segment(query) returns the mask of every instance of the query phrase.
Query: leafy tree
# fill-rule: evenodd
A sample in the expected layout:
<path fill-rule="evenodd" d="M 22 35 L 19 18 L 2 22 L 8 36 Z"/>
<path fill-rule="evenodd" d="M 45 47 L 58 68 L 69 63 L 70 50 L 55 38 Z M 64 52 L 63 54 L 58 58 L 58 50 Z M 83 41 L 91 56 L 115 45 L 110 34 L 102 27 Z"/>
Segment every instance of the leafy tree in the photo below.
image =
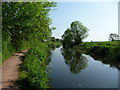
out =
<path fill-rule="evenodd" d="M 51 20 L 49 17 L 49 13 L 52 8 L 56 6 L 56 3 L 52 2 L 45 2 L 42 0 L 40 1 L 42 2 L 3 2 L 2 5 L 2 25 L 3 23 L 2 29 L 2 33 L 3 37 L 2 38 L 3 42 L 2 47 L 3 51 L 2 56 L 3 54 L 2 58 L 5 59 L 13 53 L 14 52 L 18 50 L 25 49 L 29 49 L 28 55 L 26 55 L 27 57 L 25 60 L 25 62 L 27 63 L 23 64 L 24 68 L 27 68 L 23 71 L 27 72 L 27 76 L 29 76 L 26 78 L 30 86 L 35 89 L 46 88 L 48 88 L 48 79 L 46 71 L 46 61 L 47 63 L 50 61 L 44 60 L 47 58 L 47 54 L 48 48 L 46 43 L 41 43 L 41 42 L 50 38 L 51 36 L 51 27 L 50 29 Z M 29 65 L 32 64 L 31 66 Z M 5 57 L 6 55 L 7 57 Z"/>
<path fill-rule="evenodd" d="M 54 42 L 56 41 L 55 37 L 51 37 L 51 41 Z"/>
<path fill-rule="evenodd" d="M 27 76 L 29 76 L 26 78 L 30 86 L 31 87 L 35 89 L 48 88 L 48 79 L 46 71 L 46 65 L 49 61 L 45 60 L 47 59 L 47 54 L 48 48 L 46 43 L 41 43 L 41 42 L 50 38 L 51 38 L 51 30 L 55 28 L 50 28 L 51 20 L 49 17 L 49 12 L 53 9 L 51 8 L 56 6 L 56 3 L 54 2 L 47 2 L 43 0 L 39 0 L 42 2 L 3 2 L 2 5 L 2 25 L 3 23 L 2 29 L 2 33 L 3 37 L 2 38 L 3 41 L 2 48 L 3 51 L 2 56 L 3 54 L 2 58 L 5 59 L 11 55 L 14 52 L 18 50 L 29 49 L 29 51 L 27 55 L 26 54 L 27 58 L 23 61 L 25 61 L 23 65 L 26 69 L 23 71 L 27 72 Z"/>
<path fill-rule="evenodd" d="M 56 3 L 54 2 L 6 2 L 2 3 L 2 22 L 3 26 L 2 28 L 3 32 L 3 36 L 5 33 L 11 38 L 9 40 L 12 45 L 17 49 L 18 49 L 23 41 L 29 41 L 30 43 L 34 43 L 37 39 L 37 41 L 41 41 L 47 39 L 51 37 L 51 28 L 49 26 L 51 23 L 51 19 L 49 17 L 49 12 L 51 9 L 51 7 L 55 7 L 56 5 Z M 6 40 L 6 36 L 4 36 L 3 37 L 3 41 Z"/>
<path fill-rule="evenodd" d="M 58 42 L 61 40 L 58 38 L 55 40 Z"/>
<path fill-rule="evenodd" d="M 63 42 L 63 46 L 65 47 L 69 47 L 78 45 L 83 42 L 81 41 L 86 38 L 88 35 L 88 28 L 78 21 L 74 21 L 71 23 L 71 27 L 66 30 L 62 36 Z"/>
<path fill-rule="evenodd" d="M 56 5 L 56 3 L 54 2 L 46 2 L 42 1 L 44 2 L 2 2 L 2 41 L 3 57 L 3 61 L 6 58 L 10 55 L 17 50 L 26 49 L 31 47 L 34 46 L 35 42 L 40 42 L 44 40 L 49 39 L 51 36 L 51 31 L 52 29 L 50 28 L 51 20 L 49 16 L 50 9 L 51 11 L 53 6 L 54 8 Z"/>
<path fill-rule="evenodd" d="M 109 36 L 109 40 L 112 41 L 114 41 L 119 40 L 119 36 L 117 34 L 113 33 L 112 32 Z"/>

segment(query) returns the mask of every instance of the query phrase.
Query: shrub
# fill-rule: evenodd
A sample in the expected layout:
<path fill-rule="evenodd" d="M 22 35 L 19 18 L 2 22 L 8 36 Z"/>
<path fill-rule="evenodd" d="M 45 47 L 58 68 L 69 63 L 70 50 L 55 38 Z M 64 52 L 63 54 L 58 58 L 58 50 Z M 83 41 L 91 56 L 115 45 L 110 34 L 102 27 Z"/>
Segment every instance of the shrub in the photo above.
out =
<path fill-rule="evenodd" d="M 37 43 L 33 44 L 33 48 L 32 46 L 31 48 L 26 55 L 24 61 L 23 60 L 22 70 L 26 72 L 28 72 L 28 78 L 27 76 L 30 86 L 33 88 L 39 89 L 42 88 L 48 88 L 48 76 L 46 71 L 47 61 L 46 62 L 47 56 L 47 52 L 48 48 L 46 44 L 40 43 Z"/>
<path fill-rule="evenodd" d="M 110 55 L 111 53 L 111 58 L 113 58 L 115 60 L 119 61 L 120 59 L 120 46 L 118 46 L 114 48 L 111 48 Z"/>
<path fill-rule="evenodd" d="M 2 42 L 3 40 L 2 45 L 2 62 L 15 52 L 15 51 L 14 47 L 10 44 L 11 38 L 10 40 L 11 37 L 6 33 L 2 34 L 7 36 L 4 38 L 2 38 Z"/>

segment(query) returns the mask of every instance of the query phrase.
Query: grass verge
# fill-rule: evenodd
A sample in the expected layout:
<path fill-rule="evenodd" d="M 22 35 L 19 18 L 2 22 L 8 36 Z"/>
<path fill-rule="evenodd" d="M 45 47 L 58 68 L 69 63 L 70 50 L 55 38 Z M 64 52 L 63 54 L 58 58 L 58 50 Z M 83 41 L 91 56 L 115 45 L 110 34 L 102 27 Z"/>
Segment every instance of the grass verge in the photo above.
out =
<path fill-rule="evenodd" d="M 29 90 L 29 88 L 34 89 L 49 88 L 48 83 L 48 76 L 46 70 L 47 63 L 48 61 L 47 62 L 48 52 L 48 47 L 46 43 L 36 43 L 38 42 L 34 43 L 35 44 L 31 46 L 33 47 L 31 47 L 23 60 L 23 64 L 21 65 L 20 76 L 18 80 L 17 81 L 18 84 L 20 89 L 27 89 Z M 27 85 L 24 84 L 26 83 Z"/>
<path fill-rule="evenodd" d="M 104 57 L 114 60 L 118 60 L 116 61 L 120 60 L 120 41 L 110 41 L 106 42 L 84 42 L 78 46 L 80 49 L 86 53 L 92 54 L 93 56 L 93 54 L 96 55 L 103 57 Z"/>

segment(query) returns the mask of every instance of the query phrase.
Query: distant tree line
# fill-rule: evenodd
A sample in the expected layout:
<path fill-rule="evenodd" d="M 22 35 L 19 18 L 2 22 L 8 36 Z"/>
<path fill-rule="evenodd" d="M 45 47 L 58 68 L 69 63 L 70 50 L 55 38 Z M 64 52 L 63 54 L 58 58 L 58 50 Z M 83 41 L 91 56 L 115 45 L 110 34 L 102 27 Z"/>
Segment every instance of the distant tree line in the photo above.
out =
<path fill-rule="evenodd" d="M 51 41 L 54 42 L 61 42 L 61 39 L 53 37 L 51 37 Z"/>

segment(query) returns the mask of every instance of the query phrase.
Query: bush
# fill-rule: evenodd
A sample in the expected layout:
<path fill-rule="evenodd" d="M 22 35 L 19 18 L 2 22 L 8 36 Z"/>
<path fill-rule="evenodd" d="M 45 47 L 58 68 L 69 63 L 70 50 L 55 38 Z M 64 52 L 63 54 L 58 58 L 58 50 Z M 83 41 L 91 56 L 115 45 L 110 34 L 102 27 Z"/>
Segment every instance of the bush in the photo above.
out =
<path fill-rule="evenodd" d="M 47 50 L 48 48 L 46 44 L 40 43 L 35 43 L 28 52 L 25 57 L 24 62 L 23 60 L 22 70 L 26 72 L 28 72 L 28 78 L 27 76 L 30 86 L 33 88 L 39 89 L 42 88 L 48 88 L 48 76 L 46 71 L 47 61 L 46 62 L 47 56 Z"/>
<path fill-rule="evenodd" d="M 120 46 L 117 47 L 113 48 L 112 48 L 110 52 L 111 58 L 113 58 L 115 60 L 119 61 L 120 59 Z"/>
<path fill-rule="evenodd" d="M 2 37 L 2 62 L 14 53 L 15 51 L 14 47 L 12 46 L 10 42 L 11 41 L 10 37 L 11 38 L 9 34 L 5 33 L 2 35 L 5 35 L 3 39 Z M 4 31 L 3 30 L 3 32 L 4 32 Z"/>

